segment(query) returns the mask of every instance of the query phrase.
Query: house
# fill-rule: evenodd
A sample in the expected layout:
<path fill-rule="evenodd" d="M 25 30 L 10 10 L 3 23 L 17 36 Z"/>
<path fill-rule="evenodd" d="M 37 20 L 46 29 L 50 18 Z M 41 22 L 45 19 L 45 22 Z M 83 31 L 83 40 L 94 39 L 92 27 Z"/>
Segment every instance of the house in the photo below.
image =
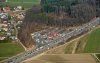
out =
<path fill-rule="evenodd" d="M 11 36 L 9 37 L 13 40 L 17 40 L 18 38 L 15 36 Z"/>
<path fill-rule="evenodd" d="M 7 6 L 3 8 L 4 13 L 5 12 L 9 12 L 10 10 L 10 8 L 11 7 Z"/>
<path fill-rule="evenodd" d="M 7 37 L 0 37 L 0 40 L 3 40 Z"/>
<path fill-rule="evenodd" d="M 8 20 L 8 14 L 6 13 L 0 13 L 0 19 L 6 20 L 7 18 Z"/>
<path fill-rule="evenodd" d="M 15 11 L 19 11 L 22 10 L 22 6 L 16 6 L 18 7 L 14 8 Z"/>

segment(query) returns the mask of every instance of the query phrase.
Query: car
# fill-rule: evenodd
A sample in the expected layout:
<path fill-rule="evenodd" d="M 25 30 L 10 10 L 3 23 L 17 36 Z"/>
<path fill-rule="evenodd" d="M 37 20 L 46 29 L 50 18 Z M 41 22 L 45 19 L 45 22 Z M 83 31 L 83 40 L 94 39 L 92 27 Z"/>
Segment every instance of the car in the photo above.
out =
<path fill-rule="evenodd" d="M 34 36 L 34 33 L 32 33 L 31 36 Z"/>
<path fill-rule="evenodd" d="M 46 39 L 47 37 L 47 35 L 43 35 L 42 38 Z"/>
<path fill-rule="evenodd" d="M 44 44 L 43 40 L 41 43 Z"/>
<path fill-rule="evenodd" d="M 35 50 L 40 50 L 38 48 Z"/>
<path fill-rule="evenodd" d="M 41 45 L 40 49 L 44 48 L 42 47 Z"/>
<path fill-rule="evenodd" d="M 36 42 L 40 42 L 40 40 L 38 39 L 36 39 Z"/>
<path fill-rule="evenodd" d="M 48 49 L 50 49 L 49 46 Z"/>
<path fill-rule="evenodd" d="M 95 28 L 95 26 L 92 27 Z"/>
<path fill-rule="evenodd" d="M 46 43 L 48 43 L 48 40 L 45 40 Z"/>

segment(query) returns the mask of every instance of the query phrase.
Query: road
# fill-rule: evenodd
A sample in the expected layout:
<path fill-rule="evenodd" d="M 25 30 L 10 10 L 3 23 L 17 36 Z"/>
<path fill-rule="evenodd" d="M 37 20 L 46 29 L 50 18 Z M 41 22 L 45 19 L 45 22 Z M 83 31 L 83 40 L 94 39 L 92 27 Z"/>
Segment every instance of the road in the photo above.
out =
<path fill-rule="evenodd" d="M 69 32 L 68 31 L 64 31 L 63 34 L 65 35 L 61 36 L 56 36 L 54 39 L 49 41 L 49 39 L 47 44 L 46 42 L 46 44 L 36 48 L 37 49 L 29 50 L 31 51 L 26 51 L 16 56 L 15 56 L 3 61 L 3 63 L 18 63 L 29 58 L 36 56 L 39 54 L 40 54 L 56 46 L 60 44 L 58 43 L 63 43 L 70 38 L 74 36 L 76 36 L 83 33 L 84 32 L 90 29 L 93 29 L 91 28 L 98 26 L 96 25 L 100 25 L 100 18 L 96 18 L 96 19 L 90 22 L 78 27 L 78 28 L 75 29 Z M 33 38 L 34 38 L 34 37 L 33 36 Z M 39 37 L 38 36 L 38 38 L 39 38 Z"/>

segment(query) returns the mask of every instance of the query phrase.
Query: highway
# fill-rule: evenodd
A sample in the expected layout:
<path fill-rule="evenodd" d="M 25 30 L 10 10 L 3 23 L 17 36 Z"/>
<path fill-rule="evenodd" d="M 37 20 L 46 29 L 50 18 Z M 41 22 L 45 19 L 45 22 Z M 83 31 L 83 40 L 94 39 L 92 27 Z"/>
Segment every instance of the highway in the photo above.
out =
<path fill-rule="evenodd" d="M 40 40 L 41 43 L 44 42 L 45 43 L 45 40 L 47 40 L 46 44 L 40 44 L 39 45 L 37 44 L 38 45 L 37 48 L 29 51 L 26 51 L 16 56 L 15 56 L 3 61 L 2 63 L 18 63 L 27 59 L 33 57 L 46 51 L 49 49 L 50 49 L 58 45 L 59 45 L 59 43 L 65 42 L 65 41 L 74 36 L 76 36 L 83 33 L 84 32 L 90 29 L 92 29 L 92 28 L 97 26 L 100 25 L 100 18 L 96 18 L 96 19 L 90 22 L 78 27 L 75 29 L 69 32 L 67 31 L 69 30 L 63 30 L 62 28 L 61 32 L 59 31 L 57 32 L 63 34 L 63 36 L 58 36 L 60 35 L 56 36 L 53 40 L 51 40 L 47 38 L 48 39 L 40 38 L 41 36 L 42 35 L 37 33 L 37 35 L 33 37 L 31 37 L 39 40 Z M 38 37 L 35 37 L 37 36 L 38 34 Z"/>

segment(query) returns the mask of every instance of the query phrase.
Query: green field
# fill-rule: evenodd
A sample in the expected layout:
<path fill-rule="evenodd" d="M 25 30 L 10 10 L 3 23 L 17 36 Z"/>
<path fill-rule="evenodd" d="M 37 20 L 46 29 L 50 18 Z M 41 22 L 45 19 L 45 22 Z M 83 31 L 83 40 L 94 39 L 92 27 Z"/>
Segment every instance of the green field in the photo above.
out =
<path fill-rule="evenodd" d="M 11 7 L 18 6 L 22 6 L 26 8 L 30 8 L 34 5 L 40 4 L 40 1 L 42 0 L 8 0 L 7 2 L 1 3 L 0 4 L 5 5 L 10 5 Z"/>
<path fill-rule="evenodd" d="M 39 2 L 41 0 L 9 0 L 6 2 Z"/>
<path fill-rule="evenodd" d="M 1 40 L 0 42 L 0 60 L 5 59 L 12 56 L 16 55 L 24 51 L 24 49 L 19 43 L 15 43 L 5 42 L 3 43 Z"/>
<path fill-rule="evenodd" d="M 100 53 L 100 28 L 97 29 L 91 32 L 91 34 L 90 34 L 88 39 L 87 42 L 86 46 L 85 47 L 84 52 L 91 53 Z"/>

